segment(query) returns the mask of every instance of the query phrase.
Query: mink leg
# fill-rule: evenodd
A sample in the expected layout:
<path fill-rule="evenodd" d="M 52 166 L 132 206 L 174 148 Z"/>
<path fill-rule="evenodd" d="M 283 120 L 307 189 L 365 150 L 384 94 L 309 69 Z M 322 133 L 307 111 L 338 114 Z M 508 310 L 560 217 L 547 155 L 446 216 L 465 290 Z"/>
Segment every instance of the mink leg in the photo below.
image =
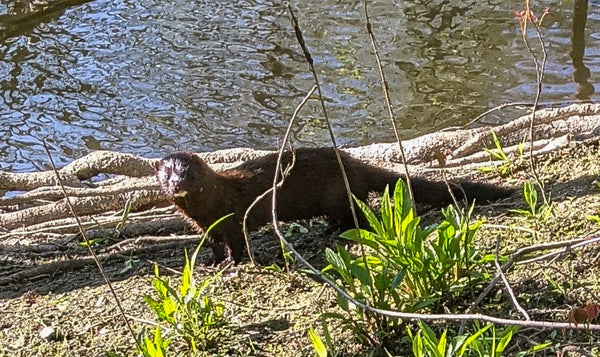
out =
<path fill-rule="evenodd" d="M 214 264 L 217 264 L 225 260 L 226 256 L 226 251 L 225 246 L 221 240 L 217 238 L 211 236 L 208 242 L 213 252 L 214 258 Z"/>
<path fill-rule="evenodd" d="M 242 260 L 244 250 L 245 246 L 245 238 L 237 236 L 234 236 L 229 239 L 227 243 L 228 247 L 229 258 L 230 258 L 236 263 L 240 263 Z"/>

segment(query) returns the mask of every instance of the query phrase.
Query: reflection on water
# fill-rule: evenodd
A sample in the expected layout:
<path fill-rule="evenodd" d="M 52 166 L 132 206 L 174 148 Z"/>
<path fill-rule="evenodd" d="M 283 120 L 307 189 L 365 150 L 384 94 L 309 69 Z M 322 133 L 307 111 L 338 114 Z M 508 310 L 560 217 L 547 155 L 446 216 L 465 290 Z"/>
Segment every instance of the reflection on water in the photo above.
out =
<path fill-rule="evenodd" d="M 26 171 L 45 166 L 47 160 L 38 138 L 48 138 L 58 162 L 63 164 L 94 149 L 112 149 L 156 157 L 177 149 L 202 151 L 241 146 L 272 149 L 277 143 L 294 108 L 313 83 L 293 34 L 285 7 L 275 0 L 216 1 L 97 0 L 51 14 L 37 23 L 5 24 L 7 36 L 0 43 L 0 169 Z M 533 99 L 535 80 L 534 64 L 524 48 L 513 12 L 523 6 L 521 0 L 454 1 L 444 0 L 428 1 L 377 2 L 369 10 L 403 137 L 424 133 L 438 126 L 465 123 L 485 109 L 506 102 Z M 331 117 L 341 144 L 355 145 L 392 140 L 371 49 L 364 28 L 362 1 L 295 1 L 294 5 L 321 79 Z M 544 33 L 550 51 L 543 101 L 572 100 L 577 87 L 571 80 L 573 68 L 569 55 L 573 11 L 571 2 L 545 1 L 555 16 L 546 19 Z M 327 145 L 327 136 L 317 102 L 305 106 L 294 139 L 304 145 Z M 599 65 L 599 17 L 596 8 L 590 8 L 586 31 L 586 52 L 583 61 L 594 77 Z"/>
<path fill-rule="evenodd" d="M 591 76 L 590 70 L 587 67 L 584 62 L 585 44 L 585 31 L 587 19 L 588 0 L 573 0 L 573 15 L 571 41 L 571 49 L 569 53 L 572 60 L 574 71 L 572 75 L 573 80 L 578 86 L 575 97 L 582 100 L 589 100 L 595 90 L 593 84 L 589 83 L 588 80 Z"/>

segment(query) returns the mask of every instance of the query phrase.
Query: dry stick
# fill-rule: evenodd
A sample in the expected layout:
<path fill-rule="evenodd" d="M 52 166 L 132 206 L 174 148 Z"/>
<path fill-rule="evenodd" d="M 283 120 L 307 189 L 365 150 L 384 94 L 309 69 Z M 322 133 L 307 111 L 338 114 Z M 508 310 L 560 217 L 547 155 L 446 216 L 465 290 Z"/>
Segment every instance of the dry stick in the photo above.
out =
<path fill-rule="evenodd" d="M 290 12 L 296 37 L 302 49 L 304 55 L 308 64 L 317 88 L 319 99 L 324 117 L 337 161 L 339 166 L 346 191 L 349 206 L 352 216 L 354 225 L 357 231 L 359 237 L 358 241 L 365 267 L 369 267 L 366 260 L 366 255 L 360 232 L 359 222 L 354 203 L 348 179 L 332 127 L 325 104 L 319 80 L 314 65 L 312 57 L 307 47 L 297 20 L 294 14 L 292 7 L 288 5 L 289 12 Z M 375 289 L 370 269 L 366 268 L 371 282 L 370 290 L 374 295 Z M 279 153 L 278 162 L 279 166 L 282 154 L 282 150 L 286 142 L 285 140 Z M 273 207 L 275 207 L 275 202 L 273 199 Z M 280 168 L 278 166 L 276 170 Z"/>
<path fill-rule="evenodd" d="M 505 272 L 513 266 L 519 257 L 523 256 L 523 255 L 538 251 L 552 249 L 556 249 L 574 245 L 590 239 L 589 237 L 585 237 L 562 242 L 556 242 L 546 243 L 538 245 L 525 247 L 520 249 L 513 253 L 507 262 L 502 266 L 501 271 Z M 471 313 L 490 292 L 496 284 L 500 278 L 500 274 L 498 273 L 471 305 L 467 311 L 467 314 Z M 458 334 L 461 334 L 464 328 L 462 324 Z"/>
<path fill-rule="evenodd" d="M 520 305 L 515 295 L 513 290 L 510 285 L 499 263 L 499 247 L 500 237 L 499 235 L 496 241 L 495 253 L 495 257 L 494 262 L 500 276 L 504 284 L 508 294 L 512 302 L 514 307 L 520 312 L 527 321 L 532 320 L 524 308 Z"/>
<path fill-rule="evenodd" d="M 518 106 L 532 106 L 535 104 L 528 102 L 515 102 L 511 103 L 505 103 L 490 109 L 484 112 L 473 119 L 466 124 L 460 128 L 465 129 L 489 114 L 495 111 L 498 111 L 507 107 Z"/>
<path fill-rule="evenodd" d="M 542 63 L 541 68 L 537 55 L 528 42 L 526 34 L 527 30 L 527 24 L 530 19 L 531 11 L 529 5 L 529 0 L 525 0 L 526 8 L 526 12 L 523 19 L 522 32 L 522 36 L 526 47 L 533 57 L 536 71 L 536 93 L 531 115 L 529 130 L 529 137 L 530 141 L 529 150 L 529 159 L 530 169 L 539 188 L 542 194 L 544 204 L 548 205 L 547 197 L 544 189 L 544 185 L 539 176 L 536 169 L 533 155 L 534 129 L 535 117 L 542 91 L 543 78 L 545 70 L 547 55 L 544 42 L 540 32 L 539 25 L 543 19 L 543 16 L 540 20 L 539 24 L 533 24 L 542 50 Z"/>
<path fill-rule="evenodd" d="M 162 244 L 158 244 L 145 247 L 125 250 L 117 253 L 110 253 L 95 255 L 91 258 L 79 258 L 52 262 L 17 272 L 0 279 L 0 286 L 5 286 L 14 282 L 42 275 L 52 275 L 58 272 L 63 272 L 77 270 L 90 265 L 94 264 L 98 265 L 98 262 L 103 261 L 125 260 L 130 258 L 133 253 L 140 255 L 158 251 L 168 250 L 188 244 L 193 240 L 182 240 L 180 241 L 174 241 Z M 108 286 L 113 291 L 112 286 Z"/>
<path fill-rule="evenodd" d="M 245 212 L 243 220 L 242 228 L 245 240 L 247 251 L 250 258 L 252 264 L 257 265 L 254 257 L 253 250 L 247 227 L 247 219 L 249 214 L 256 204 L 266 197 L 270 193 L 274 190 L 270 188 L 255 199 Z M 286 168 L 283 172 L 281 179 L 278 183 L 277 188 L 280 188 L 283 184 L 287 176 L 293 167 L 295 163 L 296 158 L 295 153 L 292 157 L 292 161 Z M 277 176 L 278 170 L 276 170 L 274 174 Z"/>
<path fill-rule="evenodd" d="M 76 213 L 63 184 L 59 173 L 56 167 L 45 140 L 42 139 L 41 141 L 46 152 L 53 170 L 56 176 L 58 182 L 64 194 L 66 202 L 72 215 L 76 219 L 80 233 L 84 239 L 92 257 L 109 289 L 114 298 L 121 315 L 125 322 L 131 335 L 136 343 L 137 347 L 141 350 L 142 348 L 130 323 L 120 302 L 119 298 L 112 285 L 92 247 L 91 243 L 88 239 L 86 234 L 81 224 L 79 216 Z"/>
<path fill-rule="evenodd" d="M 103 250 L 108 251 L 117 249 L 121 249 L 121 246 L 131 243 L 167 243 L 171 242 L 186 243 L 196 242 L 201 239 L 201 235 L 179 235 L 175 236 L 147 236 L 134 238 L 130 238 L 122 240 L 112 245 L 108 246 Z"/>
<path fill-rule="evenodd" d="M 0 235 L 0 240 L 6 239 L 15 236 L 28 236 L 43 233 L 47 233 L 51 231 L 70 231 L 71 228 L 78 229 L 77 221 L 75 224 L 67 223 L 60 225 L 43 227 L 33 230 L 17 230 L 4 234 Z M 173 207 L 157 209 L 153 209 L 149 211 L 132 213 L 129 216 L 128 221 L 139 221 L 144 222 L 150 219 L 154 219 L 180 217 L 180 215 L 173 213 L 160 213 L 163 212 L 173 212 Z M 92 221 L 84 222 L 79 221 L 83 227 L 88 228 L 100 227 L 106 225 L 117 223 L 122 219 L 113 213 L 106 215 L 100 215 L 100 218 L 96 218 Z M 51 221 L 50 222 L 62 221 L 63 219 L 59 220 Z M 156 211 L 159 214 L 155 214 Z"/>
<path fill-rule="evenodd" d="M 448 180 L 446 174 L 446 169 L 444 164 L 441 171 L 442 179 L 445 184 L 449 194 L 452 200 L 455 207 L 459 209 L 459 204 L 452 190 L 451 185 L 451 184 Z M 466 199 L 467 196 L 461 186 L 458 186 L 461 190 L 464 198 Z"/>
<path fill-rule="evenodd" d="M 563 254 L 573 249 L 578 248 L 583 246 L 600 242 L 600 237 L 593 238 L 587 238 L 583 241 L 570 245 L 564 247 L 558 251 L 548 253 L 544 255 L 526 260 L 520 261 L 515 263 L 515 265 L 527 264 L 540 261 L 546 260 L 549 258 Z"/>
<path fill-rule="evenodd" d="M 256 265 L 250 238 L 249 237 L 247 229 L 247 218 L 249 213 L 257 203 L 265 197 L 271 192 L 272 192 L 273 188 L 269 189 L 255 199 L 253 203 L 249 206 L 245 213 L 243 221 L 243 232 L 246 243 L 246 247 L 252 264 Z M 301 109 L 307 102 L 316 89 L 316 84 L 311 89 L 296 108 L 289 123 L 284 137 L 288 138 L 291 132 L 292 126 L 298 114 Z M 295 162 L 295 154 L 293 157 L 292 164 L 286 168 L 285 172 L 277 186 L 279 188 L 283 183 L 287 174 L 292 167 Z M 274 176 L 277 177 L 277 171 Z M 282 145 L 283 148 L 286 145 Z"/>
<path fill-rule="evenodd" d="M 364 3 L 364 8 L 366 24 L 366 29 L 370 39 L 377 65 L 380 77 L 382 89 L 385 99 L 389 117 L 398 145 L 405 171 L 405 176 L 410 198 L 414 208 L 415 206 L 415 202 L 406 157 L 400 136 L 396 126 L 395 119 L 389 93 L 389 89 L 382 66 L 375 37 L 373 32 L 368 13 L 367 1 L 365 0 Z"/>
<path fill-rule="evenodd" d="M 447 111 L 454 111 L 458 108 L 463 108 L 474 109 L 477 107 L 484 107 L 482 106 L 476 106 L 468 104 L 463 104 L 456 103 L 443 107 L 436 112 L 432 117 L 432 123 L 434 124 L 433 131 L 437 131 L 442 132 L 452 130 L 447 124 L 456 120 L 457 119 L 451 117 L 447 119 L 438 121 L 438 117 L 443 113 Z"/>

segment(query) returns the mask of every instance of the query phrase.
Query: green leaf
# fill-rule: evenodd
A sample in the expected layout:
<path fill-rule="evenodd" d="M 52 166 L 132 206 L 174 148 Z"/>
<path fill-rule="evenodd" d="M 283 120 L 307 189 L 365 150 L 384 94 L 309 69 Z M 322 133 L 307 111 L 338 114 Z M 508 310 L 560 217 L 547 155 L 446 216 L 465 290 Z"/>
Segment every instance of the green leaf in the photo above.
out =
<path fill-rule="evenodd" d="M 384 230 L 380 222 L 375 215 L 368 205 L 361 201 L 355 196 L 353 196 L 354 201 L 367 220 L 372 229 L 379 235 L 383 235 L 385 231 Z"/>
<path fill-rule="evenodd" d="M 442 357 L 445 355 L 447 343 L 447 339 L 446 335 L 447 331 L 445 329 L 444 331 L 440 337 L 439 342 L 437 348 L 438 351 L 440 356 Z"/>
<path fill-rule="evenodd" d="M 336 271 L 345 270 L 345 267 L 343 261 L 340 256 L 331 249 L 327 247 L 325 251 L 325 256 L 328 263 L 330 263 L 331 267 Z"/>
<path fill-rule="evenodd" d="M 188 291 L 194 288 L 193 267 L 193 263 L 190 262 L 188 258 L 187 250 L 184 250 L 185 262 L 180 284 L 179 289 L 180 296 L 186 301 L 189 297 Z"/>
<path fill-rule="evenodd" d="M 425 323 L 421 320 L 419 320 L 418 323 L 420 330 L 420 331 L 423 335 L 425 341 L 433 346 L 437 347 L 438 341 L 438 340 L 434 331 Z"/>
<path fill-rule="evenodd" d="M 338 254 L 341 259 L 343 260 L 344 266 L 345 269 L 348 270 L 348 268 L 351 262 L 351 258 L 349 252 L 343 246 L 337 245 Z"/>
<path fill-rule="evenodd" d="M 420 357 L 425 356 L 424 351 L 424 347 L 420 331 L 419 332 L 413 339 L 412 342 L 412 347 L 413 353 L 415 357 Z"/>
<path fill-rule="evenodd" d="M 154 278 L 155 280 L 155 286 L 160 285 L 162 289 L 166 291 L 164 295 L 163 294 L 164 298 L 169 298 L 174 300 L 181 304 L 182 301 L 180 296 L 179 296 L 177 291 L 169 285 L 169 281 L 161 278 Z"/>
<path fill-rule="evenodd" d="M 340 252 L 345 250 L 342 247 L 338 246 L 338 253 L 333 252 L 330 248 L 326 248 L 325 254 L 327 262 L 331 265 L 331 268 L 339 274 L 345 283 L 350 284 L 352 282 L 347 264 Z M 323 271 L 329 270 L 331 269 L 323 269 Z"/>
<path fill-rule="evenodd" d="M 326 348 L 324 344 L 320 338 L 315 332 L 312 327 L 308 329 L 308 331 L 309 337 L 313 346 L 318 357 L 326 357 L 328 353 Z"/>
<path fill-rule="evenodd" d="M 340 237 L 357 243 L 361 243 L 373 249 L 378 250 L 379 246 L 378 240 L 378 236 L 372 232 L 361 229 L 358 231 L 354 228 L 344 232 L 340 234 Z"/>
<path fill-rule="evenodd" d="M 537 203 L 537 191 L 533 183 L 529 181 L 525 183 L 523 191 L 524 199 L 528 206 L 529 206 L 530 212 L 531 214 L 535 215 L 536 211 Z"/>
<path fill-rule="evenodd" d="M 401 284 L 403 280 L 405 275 L 405 271 L 403 270 L 401 270 L 395 275 L 390 285 L 390 289 L 393 290 L 394 290 Z"/>
<path fill-rule="evenodd" d="M 511 163 L 508 157 L 505 153 L 503 149 L 502 145 L 494 130 L 491 131 L 492 138 L 495 148 L 494 150 L 484 149 L 490 156 L 492 159 L 505 161 L 503 162 L 507 163 Z"/>
<path fill-rule="evenodd" d="M 371 284 L 371 277 L 367 269 L 362 265 L 356 262 L 354 262 L 350 264 L 349 269 L 352 273 L 354 277 L 355 277 L 360 281 L 363 286 L 370 286 Z"/>
<path fill-rule="evenodd" d="M 339 306 L 345 311 L 349 311 L 349 304 L 347 299 L 338 293 L 336 298 L 337 300 L 338 306 Z"/>
<path fill-rule="evenodd" d="M 166 315 L 161 303 L 155 300 L 151 297 L 144 294 L 143 298 L 146 303 L 158 317 L 161 320 L 166 320 Z"/>
<path fill-rule="evenodd" d="M 413 217 L 413 213 L 412 204 L 407 187 L 403 180 L 399 179 L 396 184 L 394 191 L 394 200 L 395 210 L 401 221 L 402 220 L 406 219 L 411 220 Z"/>
<path fill-rule="evenodd" d="M 533 346 L 528 350 L 531 352 L 535 352 L 543 350 L 550 346 L 554 345 L 553 344 L 552 342 L 546 342 L 548 343 L 538 344 Z"/>
<path fill-rule="evenodd" d="M 470 346 L 472 344 L 480 337 L 486 330 L 490 328 L 490 327 L 494 325 L 492 324 L 491 323 L 480 329 L 469 337 L 467 339 L 464 343 L 462 347 L 460 352 L 459 357 L 463 356 L 466 351 Z"/>
<path fill-rule="evenodd" d="M 161 335 L 161 330 L 159 325 L 157 325 L 155 330 L 154 339 L 154 345 L 158 347 L 156 350 L 156 352 L 155 356 L 158 357 L 163 357 L 165 352 L 163 342 Z"/>
<path fill-rule="evenodd" d="M 505 332 L 503 337 L 499 341 L 495 351 L 494 352 L 501 354 L 503 352 L 510 342 L 512 338 L 514 333 L 519 328 L 507 328 Z"/>
<path fill-rule="evenodd" d="M 383 228 L 383 232 L 380 233 L 380 235 L 389 235 L 393 231 L 395 215 L 392 209 L 392 205 L 389 196 L 389 190 L 388 186 L 386 186 L 383 194 L 381 200 L 381 209 L 380 207 L 381 220 Z"/>

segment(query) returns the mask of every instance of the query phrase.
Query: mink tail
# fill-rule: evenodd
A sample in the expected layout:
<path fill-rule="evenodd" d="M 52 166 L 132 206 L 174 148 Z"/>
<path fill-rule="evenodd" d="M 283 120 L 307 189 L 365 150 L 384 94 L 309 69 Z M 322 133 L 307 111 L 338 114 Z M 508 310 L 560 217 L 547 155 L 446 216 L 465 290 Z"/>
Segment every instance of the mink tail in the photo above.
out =
<path fill-rule="evenodd" d="M 491 184 L 481 183 L 470 181 L 463 180 L 459 181 L 449 181 L 449 185 L 456 200 L 471 202 L 475 201 L 479 203 L 494 201 L 499 199 L 508 197 L 514 193 L 515 189 L 505 188 Z M 425 204 L 436 207 L 443 207 L 453 203 L 453 199 L 449 192 L 447 183 L 440 181 L 432 181 L 419 177 L 411 177 L 411 183 L 415 201 L 421 204 Z M 371 187 L 382 192 L 385 186 L 389 185 L 392 191 L 398 179 L 402 178 L 406 183 L 405 176 L 387 172 L 383 175 L 371 175 Z"/>
<path fill-rule="evenodd" d="M 474 201 L 480 202 L 489 202 L 510 196 L 515 190 L 506 188 L 495 185 L 461 180 L 463 181 L 450 181 L 449 184 L 455 199 L 460 202 L 465 200 L 470 203 Z M 447 205 L 453 203 L 447 184 L 443 182 L 429 181 L 422 178 L 411 178 L 411 182 L 416 202 L 423 203 L 438 207 L 442 207 Z"/>

